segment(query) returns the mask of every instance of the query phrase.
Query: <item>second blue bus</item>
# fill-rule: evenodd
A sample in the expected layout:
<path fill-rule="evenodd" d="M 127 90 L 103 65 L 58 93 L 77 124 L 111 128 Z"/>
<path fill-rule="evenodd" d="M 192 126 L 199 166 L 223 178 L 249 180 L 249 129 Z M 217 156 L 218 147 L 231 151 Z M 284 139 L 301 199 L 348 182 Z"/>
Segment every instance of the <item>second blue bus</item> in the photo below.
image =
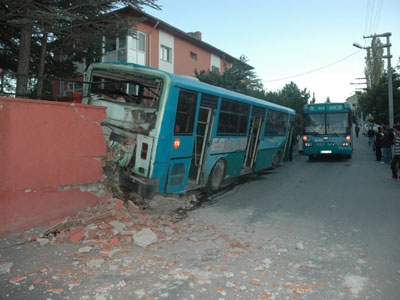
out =
<path fill-rule="evenodd" d="M 304 105 L 303 114 L 303 134 L 302 138 L 303 142 L 303 154 L 312 158 L 319 155 L 341 155 L 351 159 L 353 149 L 352 126 L 352 112 L 348 103 L 323 103 L 319 104 L 310 104 Z"/>

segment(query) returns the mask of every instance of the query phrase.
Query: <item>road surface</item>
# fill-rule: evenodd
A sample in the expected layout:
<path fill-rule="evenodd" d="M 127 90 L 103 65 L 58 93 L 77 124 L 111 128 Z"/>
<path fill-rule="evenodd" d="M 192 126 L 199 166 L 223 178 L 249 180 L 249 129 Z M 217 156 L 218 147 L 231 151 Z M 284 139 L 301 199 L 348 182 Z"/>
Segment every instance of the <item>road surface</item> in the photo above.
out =
<path fill-rule="evenodd" d="M 0 239 L 0 299 L 77 299 L 81 300 L 136 299 L 227 299 L 285 300 L 290 299 L 328 300 L 350 299 L 397 300 L 400 296 L 400 182 L 389 180 L 390 172 L 389 166 L 376 162 L 372 150 L 368 148 L 367 138 L 361 136 L 355 142 L 355 150 L 352 159 L 318 159 L 310 162 L 307 157 L 295 154 L 293 162 L 287 162 L 277 169 L 252 176 L 205 202 L 202 207 L 186 212 L 187 216 L 181 219 L 162 210 L 129 210 L 125 207 L 112 206 L 113 215 L 106 219 L 98 219 L 82 228 L 86 237 L 76 242 L 68 237 L 73 228 L 68 228 L 54 237 L 36 238 L 44 228 L 36 228 Z M 140 246 L 131 239 L 143 230 L 156 236 L 148 246 Z"/>

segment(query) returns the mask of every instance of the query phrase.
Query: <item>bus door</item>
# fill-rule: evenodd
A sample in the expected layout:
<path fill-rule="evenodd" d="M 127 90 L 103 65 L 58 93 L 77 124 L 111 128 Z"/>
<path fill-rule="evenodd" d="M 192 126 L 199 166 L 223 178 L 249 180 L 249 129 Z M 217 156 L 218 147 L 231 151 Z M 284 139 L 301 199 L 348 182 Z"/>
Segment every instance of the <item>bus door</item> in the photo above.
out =
<path fill-rule="evenodd" d="M 209 142 L 209 131 L 211 122 L 212 109 L 207 107 L 200 107 L 197 125 L 195 141 L 193 151 L 191 164 L 189 178 L 193 183 L 198 184 L 200 180 L 201 173 L 204 161 L 205 161 L 205 155 L 208 151 Z"/>
<path fill-rule="evenodd" d="M 291 116 L 289 116 L 289 127 L 286 133 L 286 140 L 284 152 L 284 159 L 282 160 L 286 161 L 290 160 L 291 157 L 294 150 L 293 147 L 293 139 L 297 137 L 295 137 L 293 136 L 294 124 L 293 117 Z"/>
<path fill-rule="evenodd" d="M 193 148 L 192 159 L 190 169 L 189 177 L 190 183 L 196 185 L 203 184 L 202 179 L 202 175 L 207 161 L 209 150 L 211 143 L 211 132 L 215 117 L 215 112 L 217 108 L 218 101 L 218 97 L 211 95 L 206 94 L 202 94 L 198 117 L 197 121 L 195 143 Z"/>
<path fill-rule="evenodd" d="M 250 132 L 247 144 L 247 147 L 246 154 L 244 162 L 243 167 L 248 169 L 252 169 L 256 160 L 258 144 L 259 144 L 260 137 L 262 126 L 263 121 L 263 117 L 259 115 L 253 115 L 252 118 Z"/>

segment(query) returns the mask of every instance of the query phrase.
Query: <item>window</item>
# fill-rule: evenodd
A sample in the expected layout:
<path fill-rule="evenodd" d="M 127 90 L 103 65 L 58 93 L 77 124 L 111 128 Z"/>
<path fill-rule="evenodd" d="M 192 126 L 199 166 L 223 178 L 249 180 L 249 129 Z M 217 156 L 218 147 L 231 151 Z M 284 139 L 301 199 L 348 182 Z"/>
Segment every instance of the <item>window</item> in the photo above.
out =
<path fill-rule="evenodd" d="M 83 87 L 83 84 L 82 83 L 74 82 L 68 82 L 67 85 L 67 91 L 82 91 Z"/>
<path fill-rule="evenodd" d="M 137 32 L 136 35 L 137 44 L 136 42 L 136 48 L 138 51 L 145 52 L 145 34 L 141 32 Z"/>
<path fill-rule="evenodd" d="M 105 37 L 105 46 L 106 52 L 114 51 L 116 50 L 125 49 L 126 47 L 126 37 L 125 35 L 121 33 L 119 36 L 111 36 L 109 35 Z"/>
<path fill-rule="evenodd" d="M 321 113 L 322 114 L 310 114 L 304 115 L 304 133 L 307 134 L 325 134 L 325 114 Z"/>
<path fill-rule="evenodd" d="M 190 51 L 190 58 L 196 61 L 197 61 L 197 53 Z"/>
<path fill-rule="evenodd" d="M 160 54 L 160 59 L 167 62 L 172 62 L 172 49 L 163 45 L 161 45 Z"/>
<path fill-rule="evenodd" d="M 247 132 L 249 113 L 249 105 L 242 103 L 231 101 L 232 100 L 223 99 L 221 104 L 221 108 L 218 125 L 217 131 L 217 135 L 245 135 Z"/>
<path fill-rule="evenodd" d="M 266 135 L 270 135 L 279 136 L 286 135 L 287 126 L 288 120 L 288 115 L 282 112 L 270 110 L 268 110 L 266 123 L 265 134 Z"/>
<path fill-rule="evenodd" d="M 194 126 L 195 115 L 197 104 L 197 93 L 189 91 L 182 90 L 179 95 L 177 111 L 175 123 L 174 134 L 192 134 Z"/>
<path fill-rule="evenodd" d="M 329 134 L 343 134 L 350 133 L 349 129 L 348 118 L 348 114 L 342 113 L 328 113 L 326 116 L 326 132 Z"/>

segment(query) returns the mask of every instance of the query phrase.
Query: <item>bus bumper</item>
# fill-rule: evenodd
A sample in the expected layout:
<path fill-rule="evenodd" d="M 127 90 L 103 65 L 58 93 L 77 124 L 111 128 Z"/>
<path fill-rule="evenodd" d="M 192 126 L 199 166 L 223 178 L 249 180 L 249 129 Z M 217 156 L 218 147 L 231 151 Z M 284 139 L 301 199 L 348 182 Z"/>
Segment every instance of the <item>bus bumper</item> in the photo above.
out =
<path fill-rule="evenodd" d="M 130 175 L 130 176 L 125 175 L 121 174 L 120 179 L 120 185 L 128 190 L 137 194 L 147 199 L 152 199 L 155 195 L 158 189 L 159 185 L 159 179 L 148 179 L 144 180 L 135 176 Z"/>

